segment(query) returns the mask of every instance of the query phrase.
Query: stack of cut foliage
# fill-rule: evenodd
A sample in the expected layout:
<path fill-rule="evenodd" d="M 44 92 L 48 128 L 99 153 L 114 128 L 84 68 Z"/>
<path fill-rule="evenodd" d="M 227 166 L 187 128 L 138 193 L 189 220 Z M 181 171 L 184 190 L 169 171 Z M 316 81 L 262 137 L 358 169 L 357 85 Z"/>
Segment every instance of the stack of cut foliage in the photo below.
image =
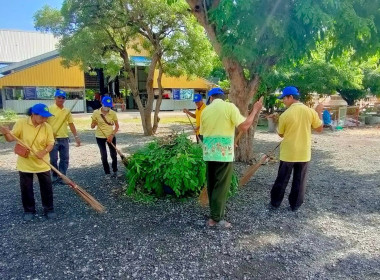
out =
<path fill-rule="evenodd" d="M 188 139 L 186 134 L 175 134 L 167 137 L 155 140 L 139 150 L 129 158 L 129 163 L 127 167 L 127 179 L 128 183 L 127 194 L 130 195 L 138 192 L 159 197 L 163 196 L 166 192 L 171 192 L 177 197 L 187 197 L 199 193 L 205 182 L 205 172 L 206 168 L 205 163 L 202 158 L 202 150 L 200 146 L 192 142 Z"/>
<path fill-rule="evenodd" d="M 187 134 L 175 134 L 167 137 L 155 140 L 145 146 L 130 157 L 127 169 L 127 195 L 135 196 L 144 195 L 145 198 L 150 197 L 161 197 L 168 193 L 178 198 L 192 197 L 198 195 L 200 191 L 206 183 L 206 165 L 203 160 L 201 147 L 189 140 Z M 235 185 L 234 190 L 237 189 L 237 180 L 235 180 Z"/>

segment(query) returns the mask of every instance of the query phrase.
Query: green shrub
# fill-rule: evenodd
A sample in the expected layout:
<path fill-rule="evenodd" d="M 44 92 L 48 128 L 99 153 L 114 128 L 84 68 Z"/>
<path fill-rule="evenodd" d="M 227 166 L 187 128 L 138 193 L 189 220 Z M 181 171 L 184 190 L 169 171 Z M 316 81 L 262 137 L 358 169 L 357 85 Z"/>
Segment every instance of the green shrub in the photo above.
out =
<path fill-rule="evenodd" d="M 206 178 L 206 165 L 203 159 L 202 148 L 188 139 L 186 134 L 182 133 L 169 136 L 163 139 L 156 140 L 148 144 L 129 158 L 129 163 L 127 167 L 127 178 L 128 186 L 125 194 L 140 198 L 139 200 L 146 201 L 151 200 L 147 197 L 162 197 L 168 190 L 173 192 L 173 195 L 178 198 L 190 197 L 198 194 L 205 184 Z M 234 173 L 230 194 L 236 193 L 238 184 L 238 178 Z"/>
<path fill-rule="evenodd" d="M 7 121 L 11 121 L 16 119 L 17 117 L 17 113 L 14 111 L 10 109 L 5 109 L 1 114 L 2 118 Z"/>
<path fill-rule="evenodd" d="M 95 92 L 93 89 L 85 89 L 85 99 L 89 101 L 90 101 L 94 100 Z"/>

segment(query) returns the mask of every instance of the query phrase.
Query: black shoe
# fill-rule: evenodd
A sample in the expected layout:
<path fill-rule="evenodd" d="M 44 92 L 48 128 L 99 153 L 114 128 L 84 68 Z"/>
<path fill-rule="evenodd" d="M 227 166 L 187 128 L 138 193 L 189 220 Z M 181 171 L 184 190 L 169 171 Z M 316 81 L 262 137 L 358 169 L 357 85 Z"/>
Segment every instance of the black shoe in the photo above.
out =
<path fill-rule="evenodd" d="M 290 209 L 292 212 L 296 212 L 299 208 L 299 206 L 295 207 L 290 207 Z"/>
<path fill-rule="evenodd" d="M 34 213 L 30 212 L 25 212 L 22 217 L 24 221 L 29 221 L 33 220 L 34 216 Z"/>
<path fill-rule="evenodd" d="M 49 219 L 56 219 L 57 217 L 56 213 L 54 211 L 50 211 L 46 213 L 45 214 L 46 218 Z"/>
<path fill-rule="evenodd" d="M 268 209 L 271 210 L 276 210 L 280 207 L 279 206 L 275 206 L 270 203 L 268 205 Z"/>

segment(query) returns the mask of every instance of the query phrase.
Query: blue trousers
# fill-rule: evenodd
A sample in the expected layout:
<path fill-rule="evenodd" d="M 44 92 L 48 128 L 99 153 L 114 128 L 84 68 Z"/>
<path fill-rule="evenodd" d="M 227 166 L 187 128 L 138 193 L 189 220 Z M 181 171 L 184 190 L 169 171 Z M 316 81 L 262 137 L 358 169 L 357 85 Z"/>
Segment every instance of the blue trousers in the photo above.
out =
<path fill-rule="evenodd" d="M 50 163 L 62 173 L 66 175 L 69 164 L 69 138 L 57 138 L 54 145 L 53 149 L 50 153 Z M 58 175 L 52 169 L 52 173 L 53 177 L 57 177 Z M 58 156 L 59 158 L 59 165 L 58 162 Z"/>

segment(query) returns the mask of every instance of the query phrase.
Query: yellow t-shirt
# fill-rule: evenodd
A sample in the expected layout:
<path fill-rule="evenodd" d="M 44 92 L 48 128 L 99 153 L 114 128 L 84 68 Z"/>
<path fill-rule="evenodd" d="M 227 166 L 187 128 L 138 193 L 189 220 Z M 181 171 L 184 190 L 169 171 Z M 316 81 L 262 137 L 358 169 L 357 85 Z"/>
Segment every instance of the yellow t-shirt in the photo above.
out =
<path fill-rule="evenodd" d="M 56 137 L 57 138 L 68 138 L 68 124 L 73 123 L 73 120 L 71 112 L 66 108 L 60 108 L 55 104 L 54 104 L 49 107 L 49 112 L 53 114 L 54 116 L 48 118 L 48 123 L 52 126 L 53 132 L 53 133 Z M 58 129 L 59 127 L 59 131 L 57 131 Z"/>
<path fill-rule="evenodd" d="M 202 111 L 206 108 L 206 104 L 203 103 L 201 107 L 198 109 L 197 107 L 195 112 L 196 120 L 196 127 L 200 127 L 200 123 L 201 115 Z M 200 134 L 198 129 L 197 131 L 197 135 L 199 135 Z"/>
<path fill-rule="evenodd" d="M 221 99 L 216 99 L 201 112 L 200 134 L 203 135 L 203 159 L 206 161 L 231 162 L 234 160 L 234 147 L 235 127 L 239 126 L 246 118 L 242 116 L 238 108 L 232 103 L 225 102 Z"/>
<path fill-rule="evenodd" d="M 314 110 L 299 102 L 292 104 L 284 113 L 280 115 L 278 129 L 278 134 L 283 134 L 283 138 L 280 149 L 280 160 L 288 162 L 308 162 L 311 158 L 311 129 L 320 127 L 323 121 L 319 119 L 318 113 Z"/>
<path fill-rule="evenodd" d="M 44 123 L 35 127 L 32 122 L 31 117 L 30 117 L 17 120 L 13 128 L 12 133 L 21 140 L 33 150 L 37 152 L 45 149 L 49 145 L 53 145 L 54 143 L 53 131 L 50 125 L 46 123 Z M 20 171 L 24 172 L 33 173 L 45 172 L 51 169 L 49 165 L 48 165 L 31 153 L 30 153 L 28 158 L 18 156 L 16 168 Z M 50 161 L 49 152 L 44 156 L 44 160 L 48 162 Z"/>
<path fill-rule="evenodd" d="M 95 135 L 98 138 L 106 138 L 113 133 L 113 126 L 116 120 L 117 122 L 118 120 L 115 111 L 111 110 L 105 115 L 103 115 L 109 124 L 107 124 L 101 116 L 101 107 L 93 112 L 93 114 L 91 118 L 97 122 L 97 126 L 96 130 Z"/>

